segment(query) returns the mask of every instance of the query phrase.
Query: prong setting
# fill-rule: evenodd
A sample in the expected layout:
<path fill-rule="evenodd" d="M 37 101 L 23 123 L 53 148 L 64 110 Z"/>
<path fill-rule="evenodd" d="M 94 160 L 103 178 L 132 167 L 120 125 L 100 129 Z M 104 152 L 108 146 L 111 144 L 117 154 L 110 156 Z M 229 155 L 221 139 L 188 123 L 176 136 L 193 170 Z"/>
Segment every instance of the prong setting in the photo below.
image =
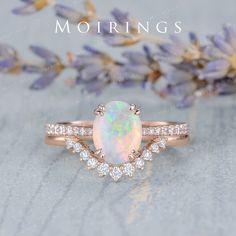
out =
<path fill-rule="evenodd" d="M 95 150 L 94 154 L 97 155 L 95 156 L 102 160 L 104 159 L 104 154 L 102 150 L 103 149 L 97 149 L 99 150 Z"/>
<path fill-rule="evenodd" d="M 130 104 L 130 109 L 131 111 L 135 111 L 136 107 L 136 105 L 134 104 Z"/>
<path fill-rule="evenodd" d="M 105 106 L 103 104 L 99 104 L 95 110 L 94 109 L 94 114 L 97 116 L 103 116 L 105 112 Z"/>
<path fill-rule="evenodd" d="M 140 152 L 135 150 L 132 150 L 131 154 L 129 154 L 128 158 L 129 156 L 129 161 L 131 161 L 131 162 L 135 160 L 136 158 L 140 156 Z"/>
<path fill-rule="evenodd" d="M 137 106 L 134 104 L 130 104 L 130 111 L 131 111 L 136 115 L 140 115 L 141 111 L 138 107 L 137 109 Z"/>

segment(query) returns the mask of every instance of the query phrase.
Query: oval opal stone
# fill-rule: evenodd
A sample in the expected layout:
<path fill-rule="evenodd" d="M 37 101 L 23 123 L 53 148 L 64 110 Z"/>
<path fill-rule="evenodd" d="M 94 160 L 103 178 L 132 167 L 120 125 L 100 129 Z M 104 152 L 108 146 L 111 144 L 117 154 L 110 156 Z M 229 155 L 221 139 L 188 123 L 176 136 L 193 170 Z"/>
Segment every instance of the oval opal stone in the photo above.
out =
<path fill-rule="evenodd" d="M 131 154 L 132 150 L 138 150 L 141 144 L 142 136 L 142 125 L 139 116 L 134 114 L 130 109 L 130 105 L 124 102 L 118 101 L 113 101 L 106 104 L 105 108 L 105 112 L 103 116 L 97 116 L 94 121 L 93 126 L 93 139 L 96 149 L 102 149 L 104 155 L 105 155 L 104 159 L 109 163 L 114 164 L 121 164 L 129 161 L 128 155 Z"/>

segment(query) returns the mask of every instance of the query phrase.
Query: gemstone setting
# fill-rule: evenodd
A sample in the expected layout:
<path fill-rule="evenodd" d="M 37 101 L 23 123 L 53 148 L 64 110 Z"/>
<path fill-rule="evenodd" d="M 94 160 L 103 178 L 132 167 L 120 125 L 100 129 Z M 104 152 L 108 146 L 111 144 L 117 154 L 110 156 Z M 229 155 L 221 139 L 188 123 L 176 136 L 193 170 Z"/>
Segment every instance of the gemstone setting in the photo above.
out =
<path fill-rule="evenodd" d="M 118 181 L 122 176 L 122 172 L 120 168 L 116 166 L 114 167 L 113 167 L 110 173 L 110 175 L 114 181 Z"/>
<path fill-rule="evenodd" d="M 175 135 L 177 130 L 179 130 L 185 135 L 187 131 L 187 125 L 178 125 L 182 128 L 180 130 L 177 125 L 173 125 L 157 127 L 145 127 L 145 122 L 143 127 L 138 115 L 140 114 L 140 110 L 133 104 L 129 105 L 123 102 L 111 102 L 105 106 L 101 105 L 95 110 L 96 118 L 92 129 L 91 125 L 87 125 L 86 127 L 72 126 L 68 126 L 63 124 L 58 124 L 54 126 L 48 126 L 47 132 L 51 135 L 59 135 L 60 133 L 65 137 L 64 139 L 66 148 L 72 153 L 79 155 L 81 161 L 83 161 L 87 166 L 89 170 L 96 170 L 99 176 L 109 176 L 115 181 L 125 178 L 131 177 L 139 170 L 143 170 L 146 165 L 154 159 L 155 155 L 160 153 L 166 148 L 168 140 L 167 133 L 168 131 L 170 135 Z M 89 144 L 85 142 L 88 137 L 82 137 L 85 136 L 93 136 L 93 138 L 96 149 L 90 148 Z M 142 136 L 150 136 L 150 142 L 141 146 Z"/>
<path fill-rule="evenodd" d="M 99 176 L 104 176 L 108 174 L 109 172 L 109 165 L 106 163 L 101 163 L 97 168 L 97 169 Z"/>
<path fill-rule="evenodd" d="M 93 139 L 96 150 L 102 149 L 104 156 L 104 160 L 111 164 L 117 165 L 125 163 L 129 161 L 129 155 L 133 150 L 137 151 L 141 145 L 142 135 L 142 126 L 140 118 L 130 109 L 130 105 L 124 102 L 116 101 L 107 103 L 105 107 L 105 112 L 101 115 L 96 116 L 93 126 Z"/>

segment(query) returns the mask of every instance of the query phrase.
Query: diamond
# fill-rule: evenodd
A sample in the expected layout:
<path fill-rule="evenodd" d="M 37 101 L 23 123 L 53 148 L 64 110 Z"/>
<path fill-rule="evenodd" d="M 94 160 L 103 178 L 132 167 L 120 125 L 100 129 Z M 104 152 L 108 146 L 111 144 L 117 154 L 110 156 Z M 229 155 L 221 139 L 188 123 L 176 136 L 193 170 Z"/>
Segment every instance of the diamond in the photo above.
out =
<path fill-rule="evenodd" d="M 66 126 L 63 125 L 59 126 L 58 131 L 60 135 L 64 135 L 65 133 L 65 127 Z"/>
<path fill-rule="evenodd" d="M 80 156 L 83 161 L 87 161 L 89 159 L 89 155 L 90 156 L 88 151 L 86 150 L 82 150 L 84 151 L 80 152 Z"/>
<path fill-rule="evenodd" d="M 142 133 L 145 137 L 148 133 L 147 128 L 143 128 L 142 131 Z"/>
<path fill-rule="evenodd" d="M 164 136 L 168 135 L 168 127 L 167 126 L 163 126 L 161 130 L 162 135 Z"/>
<path fill-rule="evenodd" d="M 135 161 L 135 166 L 139 169 L 143 169 L 145 164 L 144 160 L 141 158 L 137 158 Z"/>
<path fill-rule="evenodd" d="M 149 130 L 149 135 L 154 135 L 155 131 L 156 130 L 152 127 L 150 127 Z"/>
<path fill-rule="evenodd" d="M 146 135 L 150 135 L 151 131 L 151 129 L 150 128 L 146 128 Z"/>
<path fill-rule="evenodd" d="M 135 166 L 134 168 L 133 164 L 129 163 L 127 163 L 123 165 L 123 173 L 128 176 L 132 177 L 135 171 Z"/>
<path fill-rule="evenodd" d="M 104 176 L 108 174 L 109 172 L 109 165 L 106 163 L 101 163 L 97 168 L 97 169 L 99 176 Z"/>
<path fill-rule="evenodd" d="M 143 159 L 149 161 L 153 160 L 152 159 L 152 152 L 149 150 L 145 149 L 142 154 Z"/>
<path fill-rule="evenodd" d="M 168 131 L 169 135 L 174 135 L 175 133 L 175 126 L 172 125 L 168 127 Z"/>
<path fill-rule="evenodd" d="M 176 125 L 174 130 L 174 134 L 177 135 L 179 135 L 180 132 L 179 125 Z"/>
<path fill-rule="evenodd" d="M 155 127 L 154 130 L 154 134 L 156 135 L 160 135 L 161 130 L 160 127 Z"/>
<path fill-rule="evenodd" d="M 93 169 L 97 167 L 98 163 L 97 159 L 94 158 L 90 158 L 87 163 L 87 165 L 89 169 Z"/>
<path fill-rule="evenodd" d="M 80 127 L 79 130 L 79 135 L 83 136 L 86 135 L 86 131 L 84 127 Z"/>
<path fill-rule="evenodd" d="M 93 134 L 93 130 L 91 128 L 87 128 L 87 134 L 88 136 L 92 136 Z"/>
<path fill-rule="evenodd" d="M 54 125 L 52 125 L 48 124 L 46 127 L 46 131 L 48 135 L 53 135 L 54 131 Z"/>
<path fill-rule="evenodd" d="M 159 147 L 158 143 L 154 143 L 150 146 L 150 150 L 154 153 L 159 153 L 160 149 L 159 151 Z"/>
<path fill-rule="evenodd" d="M 73 133 L 74 135 L 78 135 L 79 133 L 79 128 L 77 127 L 73 127 Z"/>
<path fill-rule="evenodd" d="M 54 134 L 57 135 L 60 133 L 60 127 L 57 123 L 54 127 Z"/>
<path fill-rule="evenodd" d="M 180 134 L 187 134 L 188 132 L 188 128 L 186 124 L 181 124 L 180 127 Z"/>
<path fill-rule="evenodd" d="M 112 171 L 110 173 L 111 178 L 112 177 L 114 181 L 118 181 L 121 177 L 122 176 L 122 172 L 119 167 L 113 167 Z"/>
<path fill-rule="evenodd" d="M 67 140 L 66 138 L 66 148 L 69 149 L 73 148 L 75 144 L 75 143 L 72 139 L 68 138 Z"/>
<path fill-rule="evenodd" d="M 67 135 L 71 136 L 72 134 L 73 136 L 73 128 L 70 126 L 67 127 L 67 133 L 66 131 Z"/>
<path fill-rule="evenodd" d="M 79 143 L 75 143 L 73 147 L 75 152 L 79 153 L 80 152 L 82 151 L 82 145 Z"/>
<path fill-rule="evenodd" d="M 160 139 L 160 141 L 158 143 L 159 146 L 164 149 L 166 148 L 166 141 L 167 143 L 166 139 Z"/>

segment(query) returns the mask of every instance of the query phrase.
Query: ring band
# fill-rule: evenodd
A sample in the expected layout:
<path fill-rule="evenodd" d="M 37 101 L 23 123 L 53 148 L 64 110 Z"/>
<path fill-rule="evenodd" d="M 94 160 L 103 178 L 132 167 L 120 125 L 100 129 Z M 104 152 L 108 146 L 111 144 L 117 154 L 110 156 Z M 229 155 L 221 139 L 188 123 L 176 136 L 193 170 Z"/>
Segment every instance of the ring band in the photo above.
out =
<path fill-rule="evenodd" d="M 99 105 L 94 112 L 96 116 L 95 121 L 77 121 L 61 122 L 46 125 L 45 138 L 45 143 L 49 145 L 64 146 L 73 153 L 80 155 L 80 160 L 86 162 L 88 169 L 96 169 L 100 177 L 110 175 L 114 181 L 117 181 L 124 175 L 132 177 L 135 171 L 144 168 L 146 162 L 152 161 L 155 155 L 160 153 L 167 147 L 183 145 L 188 143 L 189 139 L 189 132 L 187 123 L 175 122 L 153 121 L 140 121 L 140 111 L 135 104 L 130 105 L 126 103 L 118 101 L 114 101 L 104 105 Z M 95 149 L 88 145 L 92 139 Z"/>
<path fill-rule="evenodd" d="M 183 145 L 188 143 L 189 139 L 188 125 L 185 123 L 172 122 L 156 121 L 146 121 L 142 123 L 142 137 L 143 141 L 149 141 L 159 136 L 163 136 L 167 137 L 167 146 L 176 146 Z M 65 146 L 65 136 L 75 136 L 82 140 L 92 140 L 93 130 L 93 121 L 72 121 L 70 122 L 59 122 L 55 124 L 47 124 L 45 132 L 45 143 L 49 145 Z"/>

